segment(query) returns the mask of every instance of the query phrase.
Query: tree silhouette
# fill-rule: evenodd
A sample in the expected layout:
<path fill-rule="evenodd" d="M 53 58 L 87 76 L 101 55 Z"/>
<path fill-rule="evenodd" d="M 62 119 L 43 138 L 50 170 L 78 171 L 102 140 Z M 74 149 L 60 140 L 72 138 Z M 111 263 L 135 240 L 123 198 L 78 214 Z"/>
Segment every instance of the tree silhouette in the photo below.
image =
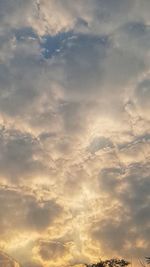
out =
<path fill-rule="evenodd" d="M 113 259 L 106 260 L 102 261 L 104 260 L 100 260 L 99 262 L 91 264 L 86 264 L 86 267 L 125 267 L 129 265 L 131 263 L 123 259 L 111 258 Z"/>

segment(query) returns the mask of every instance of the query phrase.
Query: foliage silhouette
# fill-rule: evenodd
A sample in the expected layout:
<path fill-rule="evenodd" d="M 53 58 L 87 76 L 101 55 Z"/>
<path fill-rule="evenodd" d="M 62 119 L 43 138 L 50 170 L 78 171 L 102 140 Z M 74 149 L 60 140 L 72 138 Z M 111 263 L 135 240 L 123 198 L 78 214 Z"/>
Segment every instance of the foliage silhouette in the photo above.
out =
<path fill-rule="evenodd" d="M 111 258 L 113 259 L 106 260 L 102 261 L 104 260 L 100 260 L 99 262 L 91 264 L 86 264 L 86 267 L 125 267 L 129 265 L 131 263 L 123 259 Z"/>

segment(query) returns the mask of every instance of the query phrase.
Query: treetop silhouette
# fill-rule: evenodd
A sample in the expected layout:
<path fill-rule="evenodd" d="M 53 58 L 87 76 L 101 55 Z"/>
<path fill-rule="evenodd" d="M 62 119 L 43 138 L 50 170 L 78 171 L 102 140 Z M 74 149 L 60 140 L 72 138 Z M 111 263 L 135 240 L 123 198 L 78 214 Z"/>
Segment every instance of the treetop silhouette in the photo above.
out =
<path fill-rule="evenodd" d="M 86 264 L 87 267 L 124 267 L 129 265 L 131 263 L 123 259 L 111 258 L 113 259 L 106 260 L 102 261 L 104 260 L 100 260 L 99 262 L 91 264 Z"/>

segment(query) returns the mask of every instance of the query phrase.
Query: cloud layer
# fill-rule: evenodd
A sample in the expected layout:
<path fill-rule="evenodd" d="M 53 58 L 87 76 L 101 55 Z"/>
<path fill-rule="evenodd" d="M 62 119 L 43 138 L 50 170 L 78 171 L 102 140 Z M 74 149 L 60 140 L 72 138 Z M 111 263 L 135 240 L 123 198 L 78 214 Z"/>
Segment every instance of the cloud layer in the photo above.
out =
<path fill-rule="evenodd" d="M 116 256 L 136 259 L 148 255 L 150 245 L 149 230 L 150 199 L 149 195 L 150 185 L 149 175 L 150 143 L 149 123 L 150 115 L 149 103 L 150 97 L 150 35 L 149 16 L 150 4 L 149 0 L 134 0 L 130 1 L 116 0 L 82 0 L 78 1 L 68 0 L 11 1 L 3 0 L 0 3 L 0 168 L 0 249 L 4 250 L 14 257 L 26 267 L 60 266 L 78 264 Z"/>

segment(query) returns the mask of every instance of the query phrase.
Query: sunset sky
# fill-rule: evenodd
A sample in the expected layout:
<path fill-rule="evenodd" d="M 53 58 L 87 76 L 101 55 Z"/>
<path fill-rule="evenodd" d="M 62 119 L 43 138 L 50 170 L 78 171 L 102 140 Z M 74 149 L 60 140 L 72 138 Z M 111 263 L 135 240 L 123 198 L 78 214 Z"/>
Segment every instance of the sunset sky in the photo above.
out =
<path fill-rule="evenodd" d="M 0 0 L 0 250 L 4 251 L 21 263 L 23 267 L 57 267 L 72 266 L 76 264 L 95 262 L 102 258 L 121 257 L 136 262 L 138 258 L 143 258 L 150 255 L 150 110 L 150 0 Z"/>

